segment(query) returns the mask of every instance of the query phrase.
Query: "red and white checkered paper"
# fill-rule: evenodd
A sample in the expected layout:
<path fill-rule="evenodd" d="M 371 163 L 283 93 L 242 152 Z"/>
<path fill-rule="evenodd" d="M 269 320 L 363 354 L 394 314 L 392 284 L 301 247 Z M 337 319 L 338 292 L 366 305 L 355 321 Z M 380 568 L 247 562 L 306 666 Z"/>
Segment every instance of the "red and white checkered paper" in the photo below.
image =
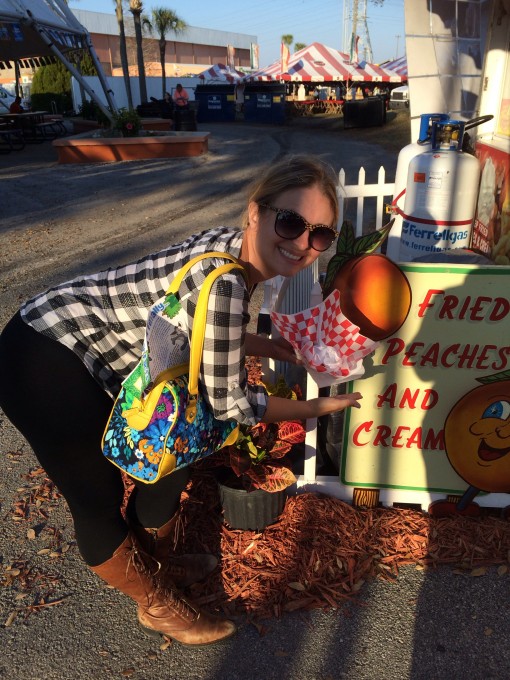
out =
<path fill-rule="evenodd" d="M 280 334 L 291 343 L 306 369 L 321 387 L 358 378 L 364 373 L 362 359 L 376 349 L 378 343 L 360 334 L 359 327 L 347 319 L 342 312 L 340 305 L 340 292 L 335 289 L 322 303 L 312 308 L 293 314 L 284 314 L 273 311 L 271 315 L 272 322 Z"/>

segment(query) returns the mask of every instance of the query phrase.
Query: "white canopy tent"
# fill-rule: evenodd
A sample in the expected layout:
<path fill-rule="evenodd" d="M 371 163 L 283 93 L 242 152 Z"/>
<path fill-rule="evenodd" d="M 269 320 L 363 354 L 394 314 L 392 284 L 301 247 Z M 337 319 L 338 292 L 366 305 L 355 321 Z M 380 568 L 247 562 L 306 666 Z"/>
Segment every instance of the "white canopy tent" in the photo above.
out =
<path fill-rule="evenodd" d="M 0 69 L 10 68 L 13 62 L 17 74 L 20 66 L 35 67 L 47 63 L 47 59 L 58 59 L 82 85 L 87 93 L 98 105 L 106 116 L 111 119 L 111 111 L 115 111 L 117 107 L 108 88 L 103 70 L 92 45 L 89 33 L 78 21 L 63 0 L 0 0 Z M 90 54 L 95 66 L 108 103 L 108 110 L 71 62 L 70 58 L 74 52 L 86 50 Z"/>

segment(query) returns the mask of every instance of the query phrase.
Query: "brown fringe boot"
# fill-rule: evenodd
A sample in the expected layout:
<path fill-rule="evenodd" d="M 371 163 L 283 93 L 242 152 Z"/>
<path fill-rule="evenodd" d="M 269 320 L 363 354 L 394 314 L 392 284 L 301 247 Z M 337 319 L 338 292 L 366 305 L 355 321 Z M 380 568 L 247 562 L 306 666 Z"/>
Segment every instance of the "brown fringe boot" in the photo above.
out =
<path fill-rule="evenodd" d="M 220 618 L 199 610 L 177 592 L 163 587 L 158 576 L 159 566 L 152 557 L 144 553 L 131 531 L 109 560 L 90 569 L 107 583 L 134 600 L 138 605 L 138 620 L 146 632 L 171 638 L 185 645 L 209 645 L 227 638 L 235 633 L 236 627 L 232 621 Z"/>
<path fill-rule="evenodd" d="M 178 589 L 182 589 L 194 583 L 202 581 L 216 568 L 218 561 L 214 555 L 206 553 L 200 554 L 186 554 L 178 556 L 173 554 L 176 543 L 176 534 L 179 515 L 178 512 L 159 529 L 153 528 L 145 528 L 134 522 L 130 522 L 130 527 L 144 551 L 161 564 L 161 578 L 170 585 L 174 584 Z"/>

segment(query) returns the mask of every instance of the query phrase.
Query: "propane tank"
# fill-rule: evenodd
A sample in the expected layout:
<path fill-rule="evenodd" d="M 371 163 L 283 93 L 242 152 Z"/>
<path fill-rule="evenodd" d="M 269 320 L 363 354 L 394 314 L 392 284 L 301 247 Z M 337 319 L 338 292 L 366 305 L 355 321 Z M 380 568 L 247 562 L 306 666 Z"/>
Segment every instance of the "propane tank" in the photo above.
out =
<path fill-rule="evenodd" d="M 459 120 L 433 121 L 431 135 L 431 149 L 412 158 L 409 164 L 403 212 L 398 211 L 403 217 L 399 261 L 410 261 L 429 252 L 439 252 L 456 248 L 465 248 L 469 246 L 472 226 L 475 210 L 480 172 L 479 162 L 474 156 L 462 152 L 462 146 L 465 124 Z"/>
<path fill-rule="evenodd" d="M 448 114 L 438 113 L 425 113 L 420 116 L 420 127 L 418 140 L 402 148 L 398 155 L 393 198 L 392 205 L 403 207 L 405 199 L 405 192 L 410 161 L 417 155 L 431 150 L 431 144 L 432 122 L 445 121 L 449 119 Z M 389 234 L 386 255 L 395 261 L 399 259 L 402 224 L 402 216 L 397 212 L 394 213 L 394 224 Z"/>

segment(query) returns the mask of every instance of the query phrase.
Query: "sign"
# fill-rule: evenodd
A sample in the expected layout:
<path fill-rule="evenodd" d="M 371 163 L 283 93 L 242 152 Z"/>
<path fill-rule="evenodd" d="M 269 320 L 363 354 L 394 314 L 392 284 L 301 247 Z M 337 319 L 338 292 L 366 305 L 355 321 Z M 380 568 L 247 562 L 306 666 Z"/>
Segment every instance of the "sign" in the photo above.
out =
<path fill-rule="evenodd" d="M 258 93 L 257 96 L 257 108 L 271 108 L 271 103 L 272 99 L 270 94 L 262 94 Z"/>
<path fill-rule="evenodd" d="M 510 171 L 509 156 L 506 152 L 489 145 L 478 143 L 476 147 L 476 154 L 479 159 L 482 168 L 476 213 L 473 228 L 471 247 L 481 251 L 497 264 L 510 264 Z"/>
<path fill-rule="evenodd" d="M 365 359 L 366 378 L 349 383 L 349 391 L 363 393 L 361 409 L 348 409 L 345 419 L 341 471 L 341 482 L 348 486 L 398 489 L 463 494 L 469 485 L 488 491 L 493 490 L 484 482 L 451 464 L 457 454 L 468 456 L 465 439 L 474 436 L 473 417 L 456 415 L 453 444 L 446 446 L 445 432 L 450 412 L 469 393 L 478 388 L 483 392 L 482 380 L 509 372 L 497 404 L 502 404 L 502 420 L 483 419 L 490 405 L 481 407 L 480 422 L 501 425 L 508 421 L 507 447 L 510 443 L 510 305 L 508 282 L 510 267 L 418 264 L 399 265 L 409 282 L 412 292 L 411 308 L 405 323 L 396 334 L 380 342 L 370 367 Z M 510 468 L 505 483 L 510 492 Z M 462 450 L 456 451 L 457 441 Z M 495 447 L 490 455 L 496 456 Z"/>
<path fill-rule="evenodd" d="M 217 95 L 209 95 L 207 101 L 207 108 L 211 110 L 220 110 L 221 108 L 221 97 Z"/>

